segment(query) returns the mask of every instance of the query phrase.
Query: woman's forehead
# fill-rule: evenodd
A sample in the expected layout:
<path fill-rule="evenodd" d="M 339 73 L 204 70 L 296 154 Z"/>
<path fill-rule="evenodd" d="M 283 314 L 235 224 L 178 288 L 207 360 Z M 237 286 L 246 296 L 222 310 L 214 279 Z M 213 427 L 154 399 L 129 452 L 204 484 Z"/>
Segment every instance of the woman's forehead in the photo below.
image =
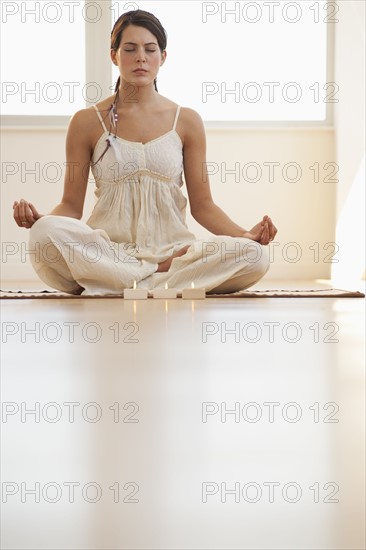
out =
<path fill-rule="evenodd" d="M 136 43 L 141 42 L 145 44 L 152 43 L 157 44 L 157 40 L 155 36 L 147 29 L 143 27 L 135 25 L 130 25 L 125 28 L 122 34 L 122 42 L 125 43 L 125 42 Z"/>

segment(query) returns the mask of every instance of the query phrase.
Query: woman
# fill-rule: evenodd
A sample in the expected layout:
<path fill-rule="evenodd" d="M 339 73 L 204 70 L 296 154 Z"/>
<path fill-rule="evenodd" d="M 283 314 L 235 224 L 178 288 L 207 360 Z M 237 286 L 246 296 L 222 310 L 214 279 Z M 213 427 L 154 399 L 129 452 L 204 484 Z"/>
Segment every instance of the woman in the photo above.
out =
<path fill-rule="evenodd" d="M 124 13 L 115 23 L 111 37 L 111 59 L 120 71 L 114 95 L 89 108 L 78 111 L 70 121 L 66 142 L 67 169 L 62 200 L 48 215 L 40 215 L 34 205 L 22 199 L 13 205 L 15 222 L 30 231 L 31 262 L 39 277 L 52 287 L 71 294 L 118 294 L 134 285 L 150 289 L 166 286 L 182 289 L 193 284 L 213 293 L 234 292 L 251 286 L 265 274 L 269 266 L 266 245 L 275 237 L 277 230 L 268 216 L 248 231 L 236 224 L 213 202 L 206 170 L 206 148 L 204 127 L 201 118 L 194 110 L 181 107 L 158 93 L 156 82 L 158 73 L 166 58 L 166 33 L 156 17 L 142 9 Z M 181 191 L 184 173 L 192 217 L 215 236 L 199 241 L 188 230 L 185 220 L 186 199 Z M 97 202 L 86 224 L 81 222 L 90 166 L 95 179 Z"/>

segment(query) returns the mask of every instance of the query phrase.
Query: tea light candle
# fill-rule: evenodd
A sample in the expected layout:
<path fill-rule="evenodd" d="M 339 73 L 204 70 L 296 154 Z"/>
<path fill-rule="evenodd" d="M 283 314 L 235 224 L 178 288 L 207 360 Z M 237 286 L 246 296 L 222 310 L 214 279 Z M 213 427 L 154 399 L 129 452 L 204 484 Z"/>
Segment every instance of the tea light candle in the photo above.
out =
<path fill-rule="evenodd" d="M 177 289 L 172 288 L 168 288 L 167 282 L 164 289 L 154 289 L 153 292 L 153 298 L 162 299 L 172 299 L 177 298 Z"/>
<path fill-rule="evenodd" d="M 194 286 L 194 282 L 192 282 L 191 287 L 192 288 L 183 289 L 182 292 L 182 299 L 194 300 L 195 299 L 205 299 L 206 295 L 205 288 L 195 288 Z"/>
<path fill-rule="evenodd" d="M 138 300 L 147 299 L 148 297 L 148 291 L 145 289 L 137 289 L 136 286 L 136 281 L 134 281 L 134 284 L 132 289 L 124 289 L 124 299 L 131 300 Z"/>

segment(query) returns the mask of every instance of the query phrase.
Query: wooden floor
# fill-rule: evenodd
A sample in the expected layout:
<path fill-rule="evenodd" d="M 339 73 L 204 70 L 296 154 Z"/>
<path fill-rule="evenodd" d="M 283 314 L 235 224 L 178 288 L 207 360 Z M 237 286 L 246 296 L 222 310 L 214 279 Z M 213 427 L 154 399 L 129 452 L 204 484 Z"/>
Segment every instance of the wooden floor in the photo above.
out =
<path fill-rule="evenodd" d="M 194 302 L 181 300 L 128 302 L 121 299 L 73 300 L 2 300 L 2 549 L 152 549 L 349 550 L 364 549 L 364 412 L 364 365 L 363 361 L 364 299 L 304 299 L 212 299 Z"/>

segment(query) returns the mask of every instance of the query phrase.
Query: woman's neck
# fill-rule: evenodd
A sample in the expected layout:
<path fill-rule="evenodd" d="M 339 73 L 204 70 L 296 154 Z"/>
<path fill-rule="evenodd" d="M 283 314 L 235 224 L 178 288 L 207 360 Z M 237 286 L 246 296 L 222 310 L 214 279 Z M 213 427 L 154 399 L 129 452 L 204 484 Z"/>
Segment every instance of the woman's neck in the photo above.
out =
<path fill-rule="evenodd" d="M 119 92 L 117 102 L 117 109 L 129 109 L 134 110 L 138 108 L 156 103 L 159 97 L 159 93 L 155 90 L 153 82 L 151 85 L 140 87 L 132 83 L 128 83 L 123 80 L 119 88 Z"/>

